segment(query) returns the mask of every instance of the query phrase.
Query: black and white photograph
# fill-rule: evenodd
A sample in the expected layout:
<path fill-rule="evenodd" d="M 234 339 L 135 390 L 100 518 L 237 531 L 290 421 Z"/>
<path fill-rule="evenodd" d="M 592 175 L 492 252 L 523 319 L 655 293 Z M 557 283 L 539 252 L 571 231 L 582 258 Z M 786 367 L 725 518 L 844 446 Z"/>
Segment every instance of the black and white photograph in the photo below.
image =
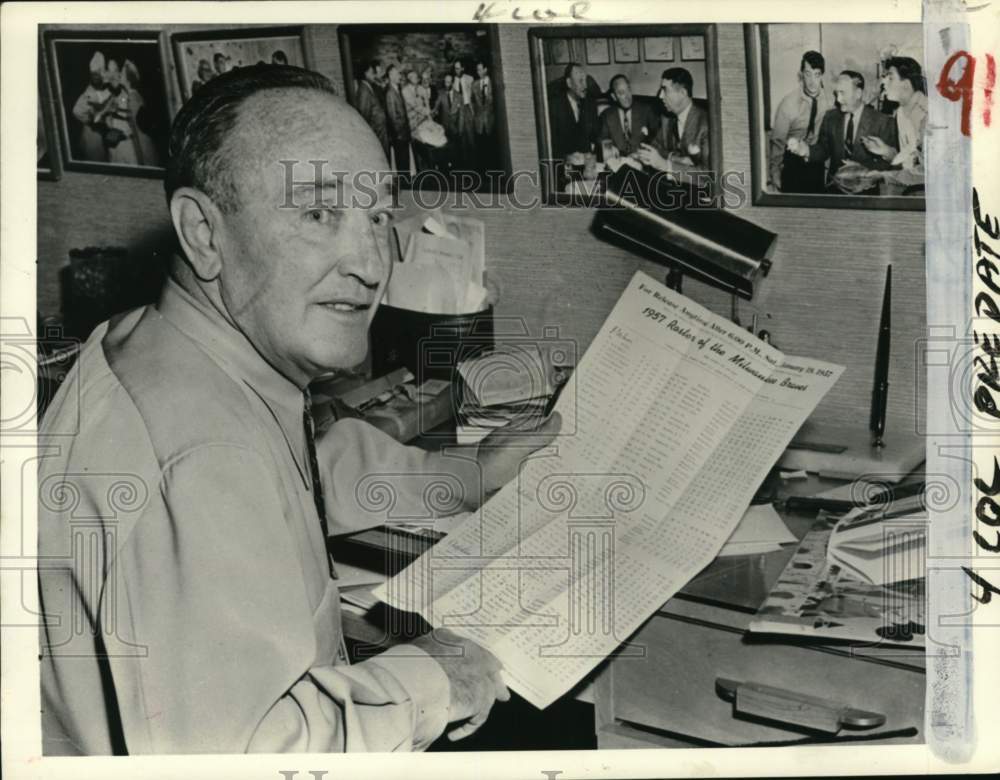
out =
<path fill-rule="evenodd" d="M 705 58 L 705 51 L 714 52 L 712 26 L 685 25 L 632 28 L 533 28 L 529 29 L 543 191 L 551 202 L 603 193 L 607 178 L 626 165 L 639 172 L 664 173 L 712 190 L 721 155 L 716 63 L 713 57 Z M 669 63 L 685 37 L 700 40 L 701 61 Z M 570 54 L 566 63 L 559 54 L 566 48 Z M 614 42 L 615 61 L 606 54 Z"/>
<path fill-rule="evenodd" d="M 510 161 L 501 62 L 495 26 L 485 25 L 343 25 L 338 35 L 349 99 L 374 131 L 401 186 L 435 190 L 446 188 L 479 191 L 501 191 L 509 187 Z"/>
<path fill-rule="evenodd" d="M 54 32 L 45 36 L 59 125 L 67 170 L 90 171 L 156 177 L 163 174 L 170 117 L 164 78 L 163 54 L 159 35 L 146 32 L 108 32 L 96 31 Z"/>
<path fill-rule="evenodd" d="M 263 63 L 301 67 L 308 67 L 301 27 L 255 28 L 221 31 L 217 29 L 179 33 L 172 36 L 176 70 L 183 99 L 187 99 L 199 88 L 213 78 L 234 68 Z"/>
<path fill-rule="evenodd" d="M 919 24 L 811 24 L 748 25 L 746 31 L 750 88 L 755 203 L 762 205 L 814 205 L 819 207 L 920 209 L 924 207 L 925 176 L 924 147 L 928 114 L 927 79 L 923 70 L 923 31 Z"/>
<path fill-rule="evenodd" d="M 734 16 L 734 5 L 646 3 L 634 14 L 619 2 L 233 3 L 144 5 L 110 24 L 96 5 L 6 4 L 0 34 L 2 110 L 0 392 L 3 762 L 4 780 L 171 777 L 325 780 L 359 777 L 593 778 L 985 774 L 1000 764 L 994 714 L 1000 641 L 1000 552 L 996 548 L 1000 426 L 1000 182 L 989 159 L 998 138 L 994 83 L 1000 6 L 931 8 L 909 0 L 879 6 L 798 0 L 793 17 Z M 24 92 L 7 89 L 22 67 Z"/>

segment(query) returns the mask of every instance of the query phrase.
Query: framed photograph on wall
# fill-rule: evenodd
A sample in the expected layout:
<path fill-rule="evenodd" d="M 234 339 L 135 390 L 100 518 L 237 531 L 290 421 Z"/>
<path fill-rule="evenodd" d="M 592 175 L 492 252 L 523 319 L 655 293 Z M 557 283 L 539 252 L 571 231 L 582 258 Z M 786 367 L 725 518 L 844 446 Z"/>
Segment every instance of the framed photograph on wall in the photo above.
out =
<path fill-rule="evenodd" d="M 613 38 L 615 61 L 617 63 L 636 63 L 640 61 L 638 38 Z"/>
<path fill-rule="evenodd" d="M 55 113 L 65 169 L 70 170 L 152 177 L 163 176 L 170 118 L 166 89 L 164 48 L 159 33 L 149 31 L 47 30 L 43 36 L 50 73 Z"/>
<path fill-rule="evenodd" d="M 754 205 L 803 207 L 920 210 L 924 208 L 923 138 L 926 131 L 927 109 L 926 81 L 922 72 L 923 42 L 921 24 L 881 23 L 864 25 L 812 23 L 791 24 L 745 24 L 750 113 L 752 193 Z"/>
<path fill-rule="evenodd" d="M 528 30 L 536 114 L 542 195 L 547 204 L 599 205 L 607 178 L 623 164 L 651 173 L 663 172 L 670 180 L 692 185 L 711 199 L 718 195 L 722 168 L 721 115 L 715 26 L 706 24 L 668 24 L 656 25 L 533 27 Z M 682 37 L 698 37 L 705 59 L 691 63 L 662 64 Z M 592 41 L 604 42 L 615 39 L 616 61 L 598 65 L 591 62 Z M 564 43 L 570 55 L 567 64 L 546 62 L 545 52 L 556 39 Z M 627 41 L 626 56 L 634 52 L 639 61 L 624 69 L 617 58 L 620 41 Z M 679 132 L 679 113 L 687 119 Z M 628 105 L 627 123 L 622 120 Z"/>
<path fill-rule="evenodd" d="M 548 43 L 549 62 L 553 64 L 567 64 L 570 60 L 570 56 L 568 47 L 565 40 L 559 39 L 553 39 Z"/>
<path fill-rule="evenodd" d="M 609 64 L 611 62 L 607 38 L 586 38 L 586 64 L 597 65 Z"/>
<path fill-rule="evenodd" d="M 651 62 L 668 62 L 674 60 L 674 44 L 675 38 L 668 36 L 643 37 L 643 56 L 646 61 Z"/>
<path fill-rule="evenodd" d="M 404 188 L 459 191 L 508 192 L 511 184 L 511 166 L 502 69 L 496 25 L 463 24 L 399 25 L 341 25 L 338 30 L 345 85 L 349 100 L 366 120 L 381 143 L 396 182 Z"/>
<path fill-rule="evenodd" d="M 704 39 L 700 36 L 681 36 L 681 59 L 685 61 L 697 61 L 705 59 Z"/>
<path fill-rule="evenodd" d="M 308 56 L 302 27 L 244 28 L 232 30 L 216 29 L 175 34 L 171 37 L 181 98 L 186 101 L 200 86 L 218 75 L 234 68 L 261 63 L 289 65 L 312 68 L 312 58 Z"/>
<path fill-rule="evenodd" d="M 57 180 L 61 177 L 62 169 L 58 139 L 55 124 L 51 92 L 44 64 L 44 52 L 40 51 L 38 63 L 38 112 L 36 130 L 36 147 L 37 177 L 41 180 Z"/>

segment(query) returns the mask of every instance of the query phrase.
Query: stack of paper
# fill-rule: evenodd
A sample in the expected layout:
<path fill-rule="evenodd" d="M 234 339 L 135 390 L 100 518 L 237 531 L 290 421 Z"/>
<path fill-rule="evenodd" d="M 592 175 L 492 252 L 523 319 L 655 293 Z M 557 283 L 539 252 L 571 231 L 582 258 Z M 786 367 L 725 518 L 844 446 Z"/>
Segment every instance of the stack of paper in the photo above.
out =
<path fill-rule="evenodd" d="M 530 428 L 540 422 L 554 390 L 552 378 L 554 371 L 547 363 L 537 344 L 528 342 L 513 342 L 499 345 L 492 351 L 464 361 L 458 366 L 463 382 L 462 403 L 458 414 L 457 437 L 458 443 L 475 443 L 497 428 L 512 424 Z"/>
<path fill-rule="evenodd" d="M 865 508 L 860 507 L 845 514 L 837 523 L 830 537 L 827 553 L 828 561 L 841 567 L 853 576 L 876 585 L 883 585 L 925 577 L 926 533 L 927 516 L 922 496 L 914 496 L 896 501 L 884 507 Z"/>
<path fill-rule="evenodd" d="M 387 290 L 385 302 L 390 306 L 428 313 L 449 314 L 463 314 L 481 311 L 488 303 L 489 292 L 485 286 L 485 227 L 481 220 L 453 215 L 437 210 L 406 218 L 395 225 L 395 230 L 403 261 L 395 263 Z"/>

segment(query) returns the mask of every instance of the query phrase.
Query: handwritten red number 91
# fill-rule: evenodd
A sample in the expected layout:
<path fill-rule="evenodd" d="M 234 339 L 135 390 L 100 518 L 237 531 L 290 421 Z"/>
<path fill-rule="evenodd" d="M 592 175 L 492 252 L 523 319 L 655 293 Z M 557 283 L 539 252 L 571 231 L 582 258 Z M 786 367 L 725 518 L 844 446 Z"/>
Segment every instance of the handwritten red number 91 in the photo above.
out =
<path fill-rule="evenodd" d="M 958 51 L 949 58 L 942 69 L 937 88 L 940 95 L 953 102 L 961 102 L 961 131 L 963 135 L 970 136 L 976 59 L 966 51 Z M 991 111 L 994 85 L 996 80 L 996 64 L 993 56 L 988 53 L 985 55 L 987 72 L 983 87 L 983 102 L 982 113 L 984 126 L 989 127 L 991 122 Z M 952 76 L 952 71 L 959 62 L 964 63 L 964 69 L 957 82 Z"/>

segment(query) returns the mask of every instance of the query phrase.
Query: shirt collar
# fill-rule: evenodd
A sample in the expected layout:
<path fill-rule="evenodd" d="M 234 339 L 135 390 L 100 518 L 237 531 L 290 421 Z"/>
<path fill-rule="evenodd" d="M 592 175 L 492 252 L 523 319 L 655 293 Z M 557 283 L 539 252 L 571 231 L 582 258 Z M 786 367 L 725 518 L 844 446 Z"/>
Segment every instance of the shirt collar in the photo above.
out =
<path fill-rule="evenodd" d="M 682 130 L 686 124 L 686 120 L 691 110 L 693 102 L 689 102 L 686 108 L 677 115 L 678 127 Z"/>
<path fill-rule="evenodd" d="M 281 374 L 261 357 L 246 336 L 223 318 L 221 314 L 193 296 L 172 279 L 168 279 L 157 306 L 158 312 L 213 358 L 235 380 L 249 387 L 269 409 L 279 425 L 303 477 L 308 473 L 305 467 L 305 441 L 302 420 L 304 397 L 303 390 Z"/>

